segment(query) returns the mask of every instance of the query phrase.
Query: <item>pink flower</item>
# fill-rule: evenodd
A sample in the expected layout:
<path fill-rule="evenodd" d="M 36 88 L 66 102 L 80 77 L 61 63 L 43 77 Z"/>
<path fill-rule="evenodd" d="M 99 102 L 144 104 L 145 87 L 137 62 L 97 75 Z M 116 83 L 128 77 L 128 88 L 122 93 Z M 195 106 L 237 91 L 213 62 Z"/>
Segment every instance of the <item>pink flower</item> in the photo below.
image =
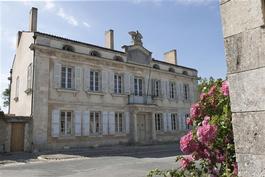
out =
<path fill-rule="evenodd" d="M 213 125 L 211 125 L 207 122 L 206 121 L 203 125 L 198 127 L 197 132 L 197 136 L 199 141 L 205 144 L 209 143 L 210 142 L 215 139 L 215 138 L 217 134 L 217 127 Z"/>
<path fill-rule="evenodd" d="M 195 105 L 194 103 L 191 107 L 190 112 L 191 118 L 194 118 L 199 116 L 200 112 L 200 106 L 197 102 Z"/>
<path fill-rule="evenodd" d="M 214 84 L 210 89 L 208 93 L 209 96 L 212 96 L 216 90 L 216 86 Z"/>
<path fill-rule="evenodd" d="M 191 155 L 187 156 L 186 158 L 182 158 L 180 161 L 180 164 L 182 169 L 185 169 L 189 166 L 187 165 L 191 165 L 189 164 L 194 160 Z"/>
<path fill-rule="evenodd" d="M 229 94 L 229 85 L 228 81 L 224 81 L 222 84 L 221 90 L 224 96 L 228 96 Z"/>
<path fill-rule="evenodd" d="M 193 138 L 192 132 L 191 131 L 189 132 L 180 139 L 180 148 L 182 152 L 188 154 L 193 152 L 197 149 L 198 145 Z"/>
<path fill-rule="evenodd" d="M 205 148 L 203 152 L 205 158 L 210 158 L 210 154 L 209 150 Z"/>
<path fill-rule="evenodd" d="M 216 150 L 215 153 L 216 158 L 218 163 L 222 163 L 225 159 L 224 154 L 223 156 L 223 152 L 222 154 L 219 150 Z"/>
<path fill-rule="evenodd" d="M 192 127 L 193 123 L 193 120 L 192 119 L 188 117 L 186 120 L 186 124 L 189 125 L 191 125 Z"/>
<path fill-rule="evenodd" d="M 205 93 L 201 93 L 200 96 L 200 100 L 204 100 L 207 96 L 207 94 Z"/>
<path fill-rule="evenodd" d="M 205 116 L 203 122 L 202 120 L 202 125 L 205 125 L 209 123 L 210 117 L 209 116 Z"/>
<path fill-rule="evenodd" d="M 236 177 L 238 174 L 238 166 L 237 162 L 234 162 L 234 166 L 233 164 L 234 168 L 233 173 Z"/>

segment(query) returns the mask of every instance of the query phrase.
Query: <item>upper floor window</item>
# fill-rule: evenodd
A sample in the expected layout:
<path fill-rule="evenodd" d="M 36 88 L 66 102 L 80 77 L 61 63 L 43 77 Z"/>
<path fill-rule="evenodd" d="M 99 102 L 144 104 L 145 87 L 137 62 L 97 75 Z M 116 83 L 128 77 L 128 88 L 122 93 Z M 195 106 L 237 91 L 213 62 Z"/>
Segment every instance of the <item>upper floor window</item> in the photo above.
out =
<path fill-rule="evenodd" d="M 60 120 L 60 134 L 63 135 L 71 135 L 72 131 L 72 112 L 70 111 L 61 111 Z"/>
<path fill-rule="evenodd" d="M 16 84 L 15 97 L 15 99 L 14 97 L 15 101 L 18 101 L 19 94 L 19 90 L 20 80 L 18 75 L 16 79 Z"/>
<path fill-rule="evenodd" d="M 160 66 L 158 64 L 154 64 L 153 67 L 153 68 L 158 69 L 160 69 Z"/>
<path fill-rule="evenodd" d="M 178 129 L 178 123 L 177 114 L 176 113 L 172 113 L 171 116 L 171 126 L 173 131 Z"/>
<path fill-rule="evenodd" d="M 161 131 L 162 129 L 162 122 L 163 122 L 162 118 L 162 114 L 160 113 L 156 113 L 155 116 L 155 125 L 156 131 Z"/>
<path fill-rule="evenodd" d="M 121 112 L 115 112 L 115 132 L 118 133 L 123 133 L 125 131 L 125 127 L 124 114 Z"/>
<path fill-rule="evenodd" d="M 185 75 L 188 75 L 188 72 L 186 71 L 181 72 Z"/>
<path fill-rule="evenodd" d="M 94 50 L 95 51 L 91 51 L 90 54 L 92 56 L 101 57 L 101 56 L 99 52 Z"/>
<path fill-rule="evenodd" d="M 169 68 L 169 72 L 171 72 L 175 73 L 175 69 L 173 68 Z"/>
<path fill-rule="evenodd" d="M 28 66 L 27 71 L 27 89 L 31 89 L 32 87 L 32 63 Z"/>
<path fill-rule="evenodd" d="M 134 94 L 137 96 L 143 96 L 143 79 L 141 78 L 134 78 Z"/>
<path fill-rule="evenodd" d="M 115 74 L 114 77 L 114 93 L 118 94 L 122 94 L 123 90 L 122 85 L 123 87 L 123 76 L 120 74 Z"/>
<path fill-rule="evenodd" d="M 176 97 L 176 83 L 174 82 L 169 82 L 169 89 L 170 95 L 170 99 L 175 99 Z"/>
<path fill-rule="evenodd" d="M 100 112 L 90 112 L 90 133 L 93 134 L 99 134 L 101 130 L 101 123 Z"/>
<path fill-rule="evenodd" d="M 90 91 L 96 91 L 94 92 L 100 91 L 100 73 L 97 71 L 90 71 Z"/>
<path fill-rule="evenodd" d="M 160 97 L 161 95 L 161 81 L 159 80 L 152 80 L 152 84 L 153 94 L 151 94 L 155 97 Z"/>
<path fill-rule="evenodd" d="M 61 88 L 70 89 L 72 89 L 74 85 L 73 82 L 73 76 L 74 78 L 73 72 L 73 68 L 71 67 L 66 66 L 62 66 L 61 71 Z"/>
<path fill-rule="evenodd" d="M 123 62 L 124 61 L 122 57 L 118 56 L 114 56 L 114 60 L 116 61 Z"/>
<path fill-rule="evenodd" d="M 73 47 L 69 45 L 64 45 L 62 49 L 68 51 L 74 52 L 74 47 Z"/>
<path fill-rule="evenodd" d="M 184 92 L 184 99 L 187 100 L 189 99 L 189 85 L 188 84 L 184 84 L 183 86 Z"/>

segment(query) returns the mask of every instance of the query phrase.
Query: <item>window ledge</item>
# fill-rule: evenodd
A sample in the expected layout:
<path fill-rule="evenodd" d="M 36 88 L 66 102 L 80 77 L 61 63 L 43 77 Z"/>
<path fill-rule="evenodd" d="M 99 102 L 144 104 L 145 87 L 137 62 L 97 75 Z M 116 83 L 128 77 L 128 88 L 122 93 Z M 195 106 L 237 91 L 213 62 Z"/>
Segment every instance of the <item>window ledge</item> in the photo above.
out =
<path fill-rule="evenodd" d="M 70 140 L 75 139 L 75 136 L 71 135 L 61 135 L 57 138 L 60 140 L 67 140 L 72 139 Z"/>
<path fill-rule="evenodd" d="M 15 96 L 14 101 L 18 102 L 16 101 L 19 101 L 19 99 L 20 98 L 16 97 Z"/>
<path fill-rule="evenodd" d="M 163 98 L 161 97 L 153 97 L 153 100 L 163 100 Z"/>
<path fill-rule="evenodd" d="M 76 93 L 80 91 L 76 90 L 70 89 L 58 88 L 60 89 L 55 89 L 59 92 L 63 92 Z"/>
<path fill-rule="evenodd" d="M 89 95 L 97 95 L 104 96 L 104 93 L 102 92 L 95 92 L 91 91 L 87 91 L 85 92 Z"/>
<path fill-rule="evenodd" d="M 115 93 L 110 94 L 115 97 L 125 97 L 126 96 L 127 98 L 128 95 L 123 93 L 121 94 Z"/>
<path fill-rule="evenodd" d="M 32 89 L 31 88 L 27 88 L 24 92 L 28 95 L 32 93 Z"/>

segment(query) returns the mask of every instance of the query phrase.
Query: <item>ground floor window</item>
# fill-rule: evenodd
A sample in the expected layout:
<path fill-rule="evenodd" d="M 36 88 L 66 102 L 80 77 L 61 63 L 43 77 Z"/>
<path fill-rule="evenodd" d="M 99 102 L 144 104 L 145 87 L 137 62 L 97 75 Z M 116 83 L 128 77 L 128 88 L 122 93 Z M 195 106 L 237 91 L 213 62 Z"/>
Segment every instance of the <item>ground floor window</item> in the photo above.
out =
<path fill-rule="evenodd" d="M 100 132 L 101 125 L 100 112 L 90 112 L 90 133 L 93 134 L 99 134 Z"/>
<path fill-rule="evenodd" d="M 70 111 L 61 111 L 60 120 L 60 131 L 61 135 L 71 135 L 72 131 L 72 112 Z"/>
<path fill-rule="evenodd" d="M 118 133 L 123 133 L 125 128 L 124 127 L 124 122 L 125 124 L 124 118 L 124 114 L 121 112 L 116 112 L 115 115 L 115 132 Z"/>
<path fill-rule="evenodd" d="M 161 131 L 162 129 L 162 121 L 163 123 L 162 118 L 162 114 L 160 113 L 156 113 L 155 116 L 155 125 L 156 131 Z"/>
<path fill-rule="evenodd" d="M 185 118 L 184 121 L 185 119 L 184 124 L 186 125 L 186 129 L 190 129 L 191 128 L 189 124 L 188 126 L 187 122 L 186 124 L 187 120 L 188 116 L 189 118 L 189 114 L 185 114 Z"/>
<path fill-rule="evenodd" d="M 171 116 L 171 126 L 173 131 L 177 130 L 178 129 L 178 125 L 177 114 L 176 113 L 172 113 Z"/>

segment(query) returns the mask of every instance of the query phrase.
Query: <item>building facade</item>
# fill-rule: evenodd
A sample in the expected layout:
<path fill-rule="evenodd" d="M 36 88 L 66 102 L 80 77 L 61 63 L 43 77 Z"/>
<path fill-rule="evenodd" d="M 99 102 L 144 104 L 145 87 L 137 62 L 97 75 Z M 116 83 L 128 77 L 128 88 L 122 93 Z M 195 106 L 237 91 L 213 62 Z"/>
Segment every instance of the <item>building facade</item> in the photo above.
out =
<path fill-rule="evenodd" d="M 79 147 L 135 143 L 143 144 L 177 140 L 188 128 L 185 123 L 191 104 L 196 101 L 197 71 L 194 69 L 177 65 L 176 49 L 165 53 L 165 61 L 156 60 L 152 58 L 152 53 L 143 47 L 142 36 L 138 31 L 129 33 L 132 39 L 132 45 L 123 45 L 123 51 L 114 50 L 114 30 L 105 31 L 105 47 L 98 46 L 43 33 L 37 31 L 37 8 L 32 8 L 30 14 L 30 24 L 29 31 L 18 32 L 17 48 L 12 70 L 10 114 L 32 117 L 31 129 L 24 130 L 31 133 L 32 142 L 24 141 L 24 150 L 39 149 L 53 149 L 67 147 Z"/>

